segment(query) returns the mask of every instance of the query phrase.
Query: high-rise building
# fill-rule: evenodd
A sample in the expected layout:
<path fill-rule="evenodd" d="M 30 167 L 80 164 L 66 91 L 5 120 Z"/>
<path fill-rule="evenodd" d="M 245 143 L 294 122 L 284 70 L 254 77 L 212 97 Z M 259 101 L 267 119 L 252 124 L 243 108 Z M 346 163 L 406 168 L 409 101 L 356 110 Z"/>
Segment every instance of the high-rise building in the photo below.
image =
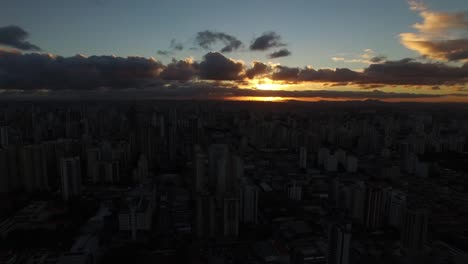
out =
<path fill-rule="evenodd" d="M 337 160 L 338 164 L 344 167 L 346 166 L 346 159 L 347 161 L 346 152 L 344 150 L 340 149 L 335 152 L 335 156 Z"/>
<path fill-rule="evenodd" d="M 81 165 L 79 157 L 72 157 L 70 158 L 63 158 L 60 160 L 61 186 L 62 196 L 65 201 L 68 201 L 70 198 L 81 195 Z"/>
<path fill-rule="evenodd" d="M 237 237 L 239 233 L 239 206 L 240 202 L 238 198 L 232 197 L 226 197 L 225 199 L 224 197 L 223 216 L 223 235 L 226 237 Z"/>
<path fill-rule="evenodd" d="M 340 208 L 344 211 L 347 216 L 351 216 L 352 208 L 353 194 L 353 190 L 351 185 L 343 183 L 340 183 L 339 190 L 338 204 L 338 208 Z"/>
<path fill-rule="evenodd" d="M 119 231 L 130 231 L 132 239 L 136 241 L 137 232 L 141 230 L 146 231 L 150 230 L 152 226 L 153 218 L 153 207 L 152 202 L 142 197 L 137 198 L 133 197 L 127 200 L 127 204 L 125 205 L 123 210 L 119 212 L 119 217 L 118 215 L 119 223 Z"/>
<path fill-rule="evenodd" d="M 93 183 L 98 183 L 99 181 L 98 163 L 101 159 L 101 154 L 99 149 L 97 148 L 91 148 L 87 150 L 87 160 L 86 158 L 87 164 L 87 180 Z"/>
<path fill-rule="evenodd" d="M 115 160 L 111 161 L 102 161 L 98 163 L 98 174 L 100 177 L 100 181 L 108 183 L 117 183 L 120 179 L 120 170 L 119 161 Z"/>
<path fill-rule="evenodd" d="M 351 231 L 351 224 L 346 222 L 336 221 L 332 221 L 329 227 L 328 238 L 328 264 L 349 264 L 349 256 L 351 237 L 352 236 Z"/>
<path fill-rule="evenodd" d="M 334 156 L 336 155 L 329 155 L 325 162 L 325 170 L 328 172 L 336 172 L 338 168 L 338 162 L 336 157 Z"/>
<path fill-rule="evenodd" d="M 137 165 L 137 166 L 133 171 L 133 178 L 135 182 L 140 183 L 142 182 L 148 177 L 149 169 L 148 161 L 145 155 L 141 155 L 139 158 Z"/>
<path fill-rule="evenodd" d="M 209 183 L 210 187 L 215 187 L 217 195 L 222 195 L 226 193 L 226 189 L 229 175 L 229 147 L 225 144 L 214 144 L 209 146 L 209 169 L 208 173 L 209 179 Z"/>
<path fill-rule="evenodd" d="M 340 178 L 336 176 L 330 178 L 328 192 L 328 203 L 330 207 L 337 207 L 339 206 L 340 196 Z"/>
<path fill-rule="evenodd" d="M 401 230 L 403 222 L 403 216 L 404 210 L 406 206 L 406 196 L 404 193 L 397 191 L 393 191 L 391 195 L 391 199 L 389 211 L 388 222 L 389 225 L 398 229 Z"/>
<path fill-rule="evenodd" d="M 258 187 L 249 181 L 245 180 L 242 184 L 240 191 L 240 216 L 241 222 L 246 223 L 250 223 L 257 224 L 258 204 Z"/>
<path fill-rule="evenodd" d="M 330 155 L 330 150 L 327 148 L 320 148 L 318 154 L 317 158 L 317 162 L 319 166 L 325 166 L 329 155 Z"/>
<path fill-rule="evenodd" d="M 9 144 L 9 131 L 8 127 L 4 126 L 0 127 L 0 147 L 6 148 Z"/>
<path fill-rule="evenodd" d="M 299 150 L 299 167 L 302 169 L 306 169 L 307 167 L 307 148 L 305 147 L 300 147 Z"/>
<path fill-rule="evenodd" d="M 363 223 L 364 215 L 365 200 L 366 194 L 366 188 L 364 182 L 357 182 L 351 186 L 352 191 L 352 197 L 351 216 L 354 220 L 361 224 Z"/>
<path fill-rule="evenodd" d="M 401 235 L 401 243 L 403 252 L 408 255 L 419 255 L 424 253 L 425 245 L 427 240 L 428 218 L 428 213 L 427 209 L 419 208 L 415 209 L 411 208 L 405 208 L 403 215 L 403 225 Z"/>
<path fill-rule="evenodd" d="M 3 193 L 8 193 L 9 191 L 9 173 L 8 168 L 7 151 L 0 148 L 0 171 L 3 173 L 0 173 L 0 194 Z"/>
<path fill-rule="evenodd" d="M 299 201 L 302 199 L 302 187 L 301 185 L 296 182 L 298 181 L 293 180 L 288 186 L 287 188 L 288 198 L 292 200 Z"/>
<path fill-rule="evenodd" d="M 347 156 L 346 161 L 346 171 L 352 173 L 353 173 L 357 172 L 358 164 L 358 159 L 354 156 Z"/>
<path fill-rule="evenodd" d="M 215 197 L 211 195 L 198 194 L 196 198 L 196 205 L 195 224 L 194 222 L 196 236 L 200 239 L 205 238 L 216 237 L 216 208 Z"/>
<path fill-rule="evenodd" d="M 365 206 L 364 210 L 365 214 L 364 217 L 364 224 L 368 230 L 376 230 L 382 227 L 384 216 L 384 193 L 382 187 L 377 185 L 369 184 L 366 189 Z"/>
<path fill-rule="evenodd" d="M 205 163 L 206 157 L 203 153 L 199 152 L 196 152 L 194 156 L 193 164 L 194 170 L 194 179 L 193 177 L 194 183 L 194 188 L 195 192 L 199 193 L 204 192 L 207 188 L 207 184 L 206 165 Z"/>
<path fill-rule="evenodd" d="M 229 170 L 227 179 L 226 184 L 227 184 L 226 189 L 227 192 L 237 192 L 238 190 L 240 180 L 244 177 L 244 163 L 242 159 L 239 155 L 235 154 L 234 153 L 231 157 L 230 167 L 228 167 Z"/>
<path fill-rule="evenodd" d="M 30 146 L 25 146 L 20 149 L 19 155 L 21 174 L 25 190 L 29 192 L 36 191 L 44 191 L 48 189 L 48 177 L 46 155 L 45 147 L 42 145 L 28 145 Z"/>
<path fill-rule="evenodd" d="M 9 186 L 9 190 L 16 191 L 22 188 L 22 184 L 23 184 L 21 177 L 20 170 L 19 168 L 21 164 L 19 163 L 18 156 L 18 148 L 14 147 L 10 147 L 6 149 L 6 156 L 8 171 Z"/>

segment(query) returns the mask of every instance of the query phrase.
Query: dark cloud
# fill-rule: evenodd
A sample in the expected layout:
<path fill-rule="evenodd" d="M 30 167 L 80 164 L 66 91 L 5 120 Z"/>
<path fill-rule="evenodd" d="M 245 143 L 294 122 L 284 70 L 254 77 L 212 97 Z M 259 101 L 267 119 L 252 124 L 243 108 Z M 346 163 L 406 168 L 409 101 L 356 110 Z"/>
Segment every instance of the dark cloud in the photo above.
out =
<path fill-rule="evenodd" d="M 254 62 L 252 67 L 248 68 L 241 62 L 226 57 L 218 52 L 207 53 L 199 63 L 189 59 L 179 61 L 175 60 L 165 66 L 153 58 L 133 57 L 95 56 L 87 57 L 83 56 L 65 57 L 37 53 L 23 54 L 18 51 L 13 52 L 0 50 L 0 89 L 7 90 L 22 90 L 45 89 L 53 90 L 68 89 L 95 89 L 103 87 L 122 89 L 131 87 L 140 88 L 150 85 L 159 84 L 175 81 L 186 82 L 192 80 L 199 80 L 219 81 L 220 85 L 225 81 L 234 81 L 238 84 L 248 85 L 248 79 L 264 78 L 291 83 L 309 82 L 326 83 L 330 86 L 334 84 L 341 86 L 350 85 L 357 85 L 362 88 L 367 89 L 378 88 L 382 86 L 390 87 L 399 85 L 415 87 L 455 86 L 462 86 L 468 83 L 468 63 L 458 67 L 440 63 L 424 63 L 409 59 L 390 61 L 370 65 L 361 72 L 351 70 L 346 68 L 328 69 L 314 69 L 310 67 L 303 68 L 283 66 L 270 66 L 261 62 Z M 192 85 L 197 82 L 187 83 Z"/>
<path fill-rule="evenodd" d="M 388 61 L 378 64 L 372 64 L 361 72 L 354 71 L 346 68 L 328 69 L 320 69 L 316 70 L 308 67 L 303 69 L 280 66 L 275 67 L 273 71 L 270 75 L 273 80 L 292 82 L 324 82 L 341 83 L 346 82 L 358 84 L 397 85 L 429 85 L 433 86 L 440 85 L 451 85 L 468 83 L 468 63 L 460 67 L 451 66 L 441 63 L 423 63 L 415 61 L 411 59 L 404 59 L 397 61 Z"/>
<path fill-rule="evenodd" d="M 184 49 L 184 45 L 176 40 L 174 39 L 172 39 L 170 43 L 169 49 L 167 50 L 158 50 L 157 53 L 159 55 L 166 56 L 170 56 L 174 54 L 174 53 L 178 51 L 182 51 Z"/>
<path fill-rule="evenodd" d="M 272 74 L 271 78 L 274 80 L 278 80 L 292 82 L 297 82 L 298 80 L 298 76 L 300 72 L 300 68 L 294 68 L 283 66 L 276 66 Z"/>
<path fill-rule="evenodd" d="M 383 62 L 387 60 L 387 57 L 382 55 L 378 56 L 377 56 L 370 58 L 369 62 L 370 61 L 372 63 L 379 63 Z"/>
<path fill-rule="evenodd" d="M 174 60 L 166 66 L 164 70 L 161 72 L 160 77 L 161 79 L 165 80 L 188 81 L 194 79 L 198 74 L 199 67 L 198 63 L 194 62 L 189 59 L 184 60 L 180 60 L 178 61 Z"/>
<path fill-rule="evenodd" d="M 317 70 L 310 68 L 306 68 L 301 70 L 297 78 L 301 81 L 324 82 L 353 82 L 359 80 L 360 76 L 360 73 L 351 70 L 346 68 L 338 68 L 334 70 L 328 69 L 321 69 Z"/>
<path fill-rule="evenodd" d="M 329 85 L 327 86 L 331 87 L 335 87 L 346 86 L 350 84 L 347 82 L 338 82 L 336 83 L 332 83 Z"/>
<path fill-rule="evenodd" d="M 273 59 L 276 58 L 284 57 L 292 55 L 291 54 L 291 52 L 287 49 L 281 49 L 281 50 L 274 52 L 269 55 L 269 58 Z"/>
<path fill-rule="evenodd" d="M 423 40 L 411 40 L 405 39 L 405 45 L 409 48 L 419 52 L 425 57 L 441 60 L 451 61 L 468 60 L 468 39 L 457 39 L 441 41 Z"/>
<path fill-rule="evenodd" d="M 258 76 L 264 75 L 270 72 L 270 68 L 267 64 L 260 62 L 256 61 L 254 62 L 253 63 L 253 67 L 247 70 L 246 72 L 246 76 L 250 79 L 252 79 Z"/>
<path fill-rule="evenodd" d="M 368 90 L 372 89 L 376 89 L 385 87 L 385 85 L 379 84 L 361 84 L 358 86 L 362 89 Z"/>
<path fill-rule="evenodd" d="M 207 50 L 211 48 L 214 44 L 221 42 L 225 45 L 219 52 L 231 52 L 237 50 L 242 46 L 242 42 L 233 36 L 225 33 L 206 30 L 207 31 L 198 32 L 196 36 L 195 41 L 197 45 Z"/>
<path fill-rule="evenodd" d="M 140 86 L 157 78 L 164 66 L 156 60 L 139 57 L 127 57 L 127 58 L 108 56 L 90 56 L 92 57 L 77 56 L 65 58 L 48 54 L 23 54 L 0 51 L 0 70 L 3 74 L 0 75 L 0 88 L 7 89 L 25 90 L 36 89 L 93 89 L 101 87 L 122 88 Z"/>
<path fill-rule="evenodd" d="M 462 67 L 454 67 L 439 63 L 423 63 L 408 59 L 404 59 L 399 61 L 389 61 L 379 64 L 373 64 L 364 70 L 362 82 L 371 83 L 377 83 L 403 85 L 435 85 L 468 83 L 468 68 L 466 65 Z"/>
<path fill-rule="evenodd" d="M 0 45 L 8 46 L 14 48 L 21 50 L 30 51 L 39 51 L 40 49 L 39 47 L 25 40 L 29 37 L 28 32 L 17 26 L 11 25 L 12 26 L 0 27 Z"/>
<path fill-rule="evenodd" d="M 182 51 L 184 49 L 184 45 L 176 40 L 174 39 L 172 39 L 170 44 L 170 48 L 171 50 Z"/>
<path fill-rule="evenodd" d="M 273 48 L 286 46 L 285 44 L 281 42 L 281 36 L 275 32 L 267 32 L 265 33 L 259 37 L 253 40 L 251 46 L 250 45 L 250 50 L 257 50 L 264 51 Z"/>
<path fill-rule="evenodd" d="M 200 67 L 199 78 L 207 80 L 240 80 L 244 77 L 242 75 L 244 68 L 243 63 L 235 61 L 231 59 L 227 58 L 220 53 L 216 52 L 210 52 L 205 55 L 202 62 L 200 63 Z"/>
<path fill-rule="evenodd" d="M 173 54 L 171 51 L 163 50 L 158 50 L 157 53 L 158 55 L 165 56 L 169 56 Z"/>

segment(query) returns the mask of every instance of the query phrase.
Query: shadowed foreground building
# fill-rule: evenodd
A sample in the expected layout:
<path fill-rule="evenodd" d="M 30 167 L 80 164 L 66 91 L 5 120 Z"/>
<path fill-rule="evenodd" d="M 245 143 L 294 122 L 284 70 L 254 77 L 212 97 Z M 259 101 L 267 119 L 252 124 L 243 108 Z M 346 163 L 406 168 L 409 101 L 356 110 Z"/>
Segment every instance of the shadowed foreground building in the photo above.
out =
<path fill-rule="evenodd" d="M 60 166 L 61 186 L 62 196 L 63 200 L 68 201 L 70 198 L 75 197 L 80 195 L 82 187 L 81 186 L 81 165 L 79 157 L 73 157 L 71 158 L 62 158 L 60 161 Z"/>
<path fill-rule="evenodd" d="M 403 225 L 402 229 L 401 238 L 402 249 L 405 254 L 411 256 L 415 256 L 422 255 L 425 251 L 426 244 L 427 240 L 428 222 L 428 213 L 427 209 L 419 208 L 406 208 L 403 213 Z"/>
<path fill-rule="evenodd" d="M 344 222 L 336 222 L 330 224 L 329 228 L 328 237 L 328 264 L 349 264 L 349 256 L 351 244 L 351 224 Z"/>

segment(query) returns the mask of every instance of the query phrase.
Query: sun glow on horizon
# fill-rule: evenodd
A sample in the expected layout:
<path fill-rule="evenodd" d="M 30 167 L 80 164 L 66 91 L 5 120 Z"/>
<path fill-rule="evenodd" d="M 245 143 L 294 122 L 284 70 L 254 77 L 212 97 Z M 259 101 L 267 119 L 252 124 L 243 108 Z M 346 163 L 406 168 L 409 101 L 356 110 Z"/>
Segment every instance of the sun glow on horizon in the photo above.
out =
<path fill-rule="evenodd" d="M 224 100 L 231 101 L 250 101 L 269 102 L 282 102 L 286 100 L 287 100 L 287 98 L 275 96 L 230 96 L 232 97 L 227 97 L 223 98 Z"/>
<path fill-rule="evenodd" d="M 263 90 L 280 90 L 285 88 L 288 86 L 281 83 L 276 82 L 268 78 L 264 78 L 262 79 L 255 79 L 252 84 L 256 89 Z"/>

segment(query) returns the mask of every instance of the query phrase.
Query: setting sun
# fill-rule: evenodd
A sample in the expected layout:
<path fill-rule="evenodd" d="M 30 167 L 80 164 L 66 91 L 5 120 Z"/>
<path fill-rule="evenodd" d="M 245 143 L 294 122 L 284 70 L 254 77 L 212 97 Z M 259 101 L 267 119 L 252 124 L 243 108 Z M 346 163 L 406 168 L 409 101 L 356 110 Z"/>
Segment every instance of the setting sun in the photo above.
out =
<path fill-rule="evenodd" d="M 289 98 L 287 98 L 275 96 L 266 96 L 268 97 L 262 96 L 230 96 L 232 97 L 227 97 L 223 98 L 224 100 L 231 101 L 250 101 L 269 102 L 282 102 Z"/>
<path fill-rule="evenodd" d="M 262 90 L 279 90 L 284 88 L 286 86 L 280 83 L 276 83 L 270 79 L 266 78 L 262 78 L 264 79 L 260 79 L 254 80 L 254 85 L 257 89 Z"/>

